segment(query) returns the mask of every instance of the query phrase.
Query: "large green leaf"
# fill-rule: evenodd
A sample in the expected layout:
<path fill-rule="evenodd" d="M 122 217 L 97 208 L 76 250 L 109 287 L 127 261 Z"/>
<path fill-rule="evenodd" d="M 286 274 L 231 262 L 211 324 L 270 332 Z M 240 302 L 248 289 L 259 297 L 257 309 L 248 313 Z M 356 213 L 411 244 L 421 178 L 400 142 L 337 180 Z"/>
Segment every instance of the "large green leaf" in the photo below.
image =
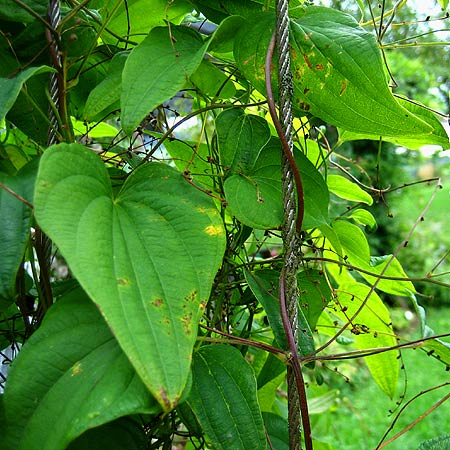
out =
<path fill-rule="evenodd" d="M 212 447 L 216 450 L 243 450 L 266 449 L 266 441 L 263 422 L 257 399 L 256 380 L 252 369 L 238 350 L 231 346 L 215 345 L 201 348 L 199 352 L 195 354 L 192 368 L 193 376 L 193 382 L 190 394 L 186 402 L 193 412 L 201 427 L 211 441 Z"/>
<path fill-rule="evenodd" d="M 213 279 L 221 261 L 225 246 L 223 224 L 213 202 L 210 198 L 187 183 L 176 170 L 164 164 L 154 163 L 143 165 L 129 177 L 115 197 L 107 172 L 99 157 L 93 152 L 78 144 L 61 144 L 48 149 L 43 156 L 37 182 L 35 198 L 35 214 L 40 225 L 58 246 L 76 277 L 89 295 L 97 304 L 123 349 L 147 386 L 166 411 L 173 408 L 177 403 L 184 389 L 189 372 L 192 348 L 196 338 L 197 325 L 203 305 L 208 299 Z"/>
<path fill-rule="evenodd" d="M 420 105 L 401 98 L 397 98 L 398 103 L 434 128 L 431 135 L 397 136 L 392 137 L 386 136 L 382 138 L 386 141 L 392 142 L 398 145 L 413 149 L 417 149 L 425 145 L 440 145 L 445 149 L 449 148 L 449 137 L 443 124 L 446 119 L 441 119 L 433 112 Z M 355 140 L 367 139 L 378 140 L 380 136 L 368 133 L 360 133 L 342 129 L 339 129 L 339 136 L 340 142 Z"/>
<path fill-rule="evenodd" d="M 14 104 L 24 83 L 30 78 L 35 75 L 42 73 L 53 71 L 53 69 L 47 66 L 42 66 L 38 67 L 30 67 L 21 72 L 15 78 L 0 78 L 0 124 L 4 120 L 7 113 Z"/>
<path fill-rule="evenodd" d="M 233 215 L 245 224 L 254 228 L 266 229 L 279 227 L 283 218 L 281 176 L 281 147 L 278 139 L 270 136 L 270 131 L 267 122 L 259 117 L 252 115 L 247 115 L 238 109 L 232 109 L 221 113 L 216 121 L 216 130 L 218 137 L 220 160 L 228 175 L 224 184 L 224 189 L 227 203 Z M 294 154 L 303 183 L 305 215 L 302 228 L 308 229 L 324 224 L 328 222 L 328 211 L 329 193 L 322 176 L 304 154 L 295 149 Z"/>
<path fill-rule="evenodd" d="M 447 434 L 422 442 L 417 450 L 448 450 L 450 447 L 450 435 L 448 434 Z"/>
<path fill-rule="evenodd" d="M 23 257 L 27 241 L 29 237 L 31 222 L 31 208 L 8 192 L 0 187 L 0 303 L 0 311 L 15 299 L 15 283 L 16 275 Z M 0 172 L 0 182 L 17 194 L 29 202 L 32 202 L 34 183 L 38 166 L 38 160 L 36 159 L 22 168 L 14 177 Z"/>
<path fill-rule="evenodd" d="M 321 7 L 305 8 L 305 16 L 291 23 L 292 39 L 292 68 L 294 79 L 296 101 L 300 107 L 330 123 L 353 131 L 370 133 L 380 136 L 407 136 L 431 134 L 432 127 L 414 115 L 398 103 L 388 87 L 382 55 L 374 35 L 361 28 L 353 17 L 333 9 Z"/>
<path fill-rule="evenodd" d="M 299 14 L 297 19 L 291 21 L 291 55 L 294 86 L 294 102 L 295 106 L 345 130 L 372 138 L 386 137 L 392 139 L 401 137 L 409 140 L 418 139 L 428 143 L 441 142 L 445 133 L 439 123 L 422 107 L 408 107 L 406 102 L 395 98 L 389 88 L 381 52 L 374 35 L 361 28 L 351 16 L 330 8 L 310 6 L 304 9 L 303 15 Z M 237 35 L 234 50 L 235 58 L 240 69 L 259 91 L 265 92 L 265 59 L 274 24 L 274 17 L 268 13 L 248 19 L 246 24 Z M 272 73 L 276 73 L 275 60 Z"/>
<path fill-rule="evenodd" d="M 49 311 L 41 327 L 26 344 L 12 365 L 5 388 L 4 403 L 7 426 L 7 449 L 22 450 L 42 449 L 45 442 L 45 450 L 63 450 L 68 444 L 87 430 L 102 425 L 124 415 L 143 413 L 156 413 L 160 411 L 159 405 L 150 394 L 114 338 L 110 330 L 95 306 L 79 287 L 57 302 Z"/>
<path fill-rule="evenodd" d="M 147 114 L 163 102 L 168 100 L 184 87 L 188 79 L 196 70 L 201 62 L 207 47 L 199 33 L 189 28 L 174 25 L 170 27 L 159 27 L 152 29 L 148 36 L 137 46 L 131 52 L 125 64 L 122 76 L 121 113 L 121 123 L 124 130 L 127 134 L 131 134 Z"/>

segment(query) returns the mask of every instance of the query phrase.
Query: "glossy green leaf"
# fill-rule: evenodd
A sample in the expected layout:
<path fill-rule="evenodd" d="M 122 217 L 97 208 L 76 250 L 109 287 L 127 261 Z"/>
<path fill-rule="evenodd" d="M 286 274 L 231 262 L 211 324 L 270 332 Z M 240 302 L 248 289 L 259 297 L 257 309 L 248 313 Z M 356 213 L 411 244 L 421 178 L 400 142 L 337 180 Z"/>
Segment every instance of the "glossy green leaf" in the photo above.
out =
<path fill-rule="evenodd" d="M 331 174 L 327 176 L 327 183 L 329 191 L 341 198 L 352 201 L 366 203 L 364 204 L 372 205 L 374 199 L 367 192 L 362 189 L 355 183 L 342 176 L 338 175 L 331 175 Z"/>
<path fill-rule="evenodd" d="M 158 26 L 164 26 L 169 22 L 173 24 L 178 24 L 186 14 L 192 11 L 192 6 L 188 0 L 174 0 L 169 2 L 166 0 L 129 0 L 125 3 L 114 0 L 91 0 L 89 3 L 89 8 L 94 9 L 98 9 L 103 17 L 108 17 L 107 28 L 108 30 L 125 39 L 135 42 L 141 42 L 151 29 Z M 105 42 L 116 44 L 118 39 L 109 32 L 104 32 L 101 37 Z"/>
<path fill-rule="evenodd" d="M 8 21 L 27 23 L 31 23 L 35 20 L 34 16 L 19 4 L 13 0 L 2 0 L 2 5 L 0 9 L 0 19 Z M 31 10 L 37 14 L 41 16 L 45 16 L 47 12 L 48 6 L 48 0 L 23 0 L 23 4 L 24 4 Z"/>
<path fill-rule="evenodd" d="M 366 226 L 370 231 L 374 231 L 377 227 L 377 223 L 375 218 L 370 211 L 363 209 L 354 209 L 348 217 L 352 219 L 358 224 Z"/>
<path fill-rule="evenodd" d="M 0 188 L 0 279 L 0 311 L 15 300 L 15 283 L 16 275 L 24 255 L 26 245 L 28 241 L 30 231 L 32 212 L 30 208 L 20 200 L 4 189 Z M 26 165 L 15 175 L 11 176 L 0 172 L 0 182 L 27 201 L 32 202 L 34 182 L 37 172 L 38 164 L 38 160 L 36 159 Z"/>
<path fill-rule="evenodd" d="M 111 450 L 144 450 L 147 445 L 147 437 L 143 426 L 134 419 L 128 417 L 124 417 L 96 428 L 90 429 L 70 444 L 66 450 L 106 449 Z"/>
<path fill-rule="evenodd" d="M 8 377 L 5 392 L 5 413 L 8 427 L 7 438 L 7 450 L 40 450 L 44 441 L 46 450 L 63 450 L 68 444 L 87 430 L 101 425 L 123 416 L 140 413 L 157 413 L 161 410 L 155 399 L 151 396 L 118 344 L 100 313 L 82 290 L 78 288 L 61 299 L 50 309 L 38 331 L 32 336 L 15 360 Z"/>
<path fill-rule="evenodd" d="M 280 276 L 279 272 L 268 269 L 264 269 L 252 273 L 246 272 L 245 275 L 250 288 L 255 296 L 265 309 L 271 326 L 279 346 L 284 349 L 288 349 L 286 341 L 286 336 L 281 315 L 279 299 L 279 280 Z M 311 328 L 303 312 L 303 308 L 299 308 L 298 313 L 298 350 L 303 355 L 311 354 L 314 350 L 314 342 Z"/>
<path fill-rule="evenodd" d="M 314 330 L 318 319 L 324 309 L 332 297 L 332 292 L 328 282 L 323 272 L 321 271 L 307 268 L 299 272 L 297 276 L 299 292 L 299 305 L 302 310 L 311 330 Z"/>
<path fill-rule="evenodd" d="M 225 244 L 223 224 L 211 198 L 190 185 L 176 170 L 164 164 L 154 163 L 145 164 L 131 174 L 115 196 L 106 170 L 98 155 L 78 144 L 61 144 L 48 149 L 43 156 L 36 186 L 35 203 L 35 214 L 40 225 L 56 244 L 84 289 L 97 304 L 120 344 L 146 385 L 166 410 L 173 408 L 178 402 L 186 384 L 191 361 L 191 354 L 203 305 L 208 300 L 213 280 L 222 258 Z"/>
<path fill-rule="evenodd" d="M 310 7 L 305 9 L 305 16 L 291 23 L 292 39 L 292 68 L 294 79 L 296 101 L 301 108 L 324 120 L 337 126 L 357 132 L 371 133 L 380 136 L 398 136 L 431 135 L 432 127 L 400 105 L 390 91 L 386 77 L 382 55 L 374 35 L 361 28 L 354 18 L 337 10 L 321 7 Z"/>
<path fill-rule="evenodd" d="M 236 92 L 234 85 L 226 74 L 208 60 L 203 60 L 196 72 L 192 75 L 191 80 L 195 87 L 196 87 L 204 94 L 213 98 L 224 99 L 228 99 L 234 96 Z"/>
<path fill-rule="evenodd" d="M 281 148 L 278 138 L 270 138 L 268 124 L 259 117 L 244 114 L 237 109 L 232 109 L 221 114 L 216 122 L 221 162 L 226 168 L 231 167 L 230 174 L 226 179 L 224 185 L 226 199 L 232 214 L 245 224 L 254 228 L 265 229 L 276 228 L 280 226 L 283 214 L 282 205 L 281 174 Z M 302 178 L 304 193 L 304 204 L 305 212 L 303 225 L 304 229 L 312 228 L 328 222 L 328 211 L 329 193 L 322 176 L 304 154 L 294 149 L 295 157 Z"/>
<path fill-rule="evenodd" d="M 244 273 L 245 278 L 250 288 L 255 296 L 264 308 L 265 311 L 275 338 L 277 342 L 277 346 L 285 350 L 288 349 L 284 327 L 280 312 L 279 289 L 279 273 L 271 270 L 261 270 L 254 273 L 246 271 Z"/>
<path fill-rule="evenodd" d="M 189 28 L 174 25 L 170 27 L 159 27 L 152 29 L 148 36 L 137 46 L 131 52 L 125 64 L 122 76 L 121 105 L 121 123 L 124 130 L 127 134 L 131 134 L 148 113 L 165 101 L 168 100 L 184 87 L 188 79 L 197 69 L 201 62 L 207 47 L 199 33 Z"/>
<path fill-rule="evenodd" d="M 287 420 L 279 415 L 269 412 L 263 412 L 263 417 L 265 426 L 273 449 L 282 450 L 290 450 L 289 441 L 289 435 L 288 431 L 289 427 Z"/>
<path fill-rule="evenodd" d="M 350 284 L 342 284 L 337 291 L 338 297 L 335 308 L 330 311 L 332 316 L 339 318 L 341 324 L 347 323 L 361 306 L 364 302 L 363 308 L 352 321 L 348 328 L 351 332 L 355 347 L 359 349 L 367 349 L 396 346 L 397 342 L 391 323 L 389 311 L 380 298 L 375 292 L 370 292 L 369 286 L 354 282 Z M 399 373 L 398 352 L 394 350 L 366 357 L 365 360 L 373 378 L 378 385 L 389 397 L 393 398 L 396 392 Z"/>
<path fill-rule="evenodd" d="M 294 83 L 294 103 L 298 108 L 345 130 L 378 138 L 382 136 L 391 139 L 401 137 L 410 140 L 419 139 L 424 142 L 433 143 L 437 135 L 441 143 L 445 132 L 440 124 L 420 107 L 409 107 L 406 102 L 395 98 L 388 86 L 383 59 L 374 35 L 361 28 L 351 16 L 334 9 L 322 7 L 311 6 L 304 9 L 303 15 L 299 14 L 297 19 L 291 21 L 291 65 Z M 256 15 L 247 20 L 247 26 L 243 27 L 236 37 L 234 53 L 239 68 L 260 92 L 265 92 L 265 57 L 275 21 L 271 14 Z M 277 81 L 273 78 L 272 82 L 274 89 Z M 276 73 L 276 61 L 272 72 Z"/>
<path fill-rule="evenodd" d="M 47 66 L 42 66 L 38 67 L 30 67 L 19 73 L 16 77 L 10 78 L 0 78 L 0 124 L 4 120 L 6 115 L 14 104 L 24 83 L 30 78 L 38 74 L 54 71 L 55 70 Z"/>
<path fill-rule="evenodd" d="M 256 382 L 253 370 L 238 350 L 231 346 L 219 345 L 203 346 L 195 355 L 192 368 L 193 382 L 190 394 L 186 402 L 194 413 L 203 430 L 211 442 L 212 448 L 219 450 L 237 450 L 266 449 L 266 441 L 263 422 L 257 399 Z"/>
<path fill-rule="evenodd" d="M 448 435 L 444 435 L 422 442 L 417 450 L 448 450 L 450 447 L 450 435 L 446 434 Z"/>
<path fill-rule="evenodd" d="M 449 137 L 444 126 L 443 126 L 445 119 L 441 119 L 433 112 L 420 105 L 401 98 L 397 98 L 398 103 L 431 126 L 433 129 L 431 134 L 414 136 L 412 137 L 405 136 L 383 137 L 383 140 L 394 143 L 397 145 L 406 147 L 412 149 L 418 149 L 425 145 L 439 145 L 444 148 L 448 148 L 449 144 Z M 340 142 L 365 139 L 379 140 L 379 135 L 363 133 L 358 133 L 348 130 L 338 129 Z"/>
<path fill-rule="evenodd" d="M 217 117 L 215 124 L 218 140 L 220 160 L 225 170 L 230 169 L 236 172 L 247 174 L 251 172 L 262 150 L 271 138 L 270 130 L 266 121 L 261 117 L 251 114 L 246 114 L 243 108 L 232 108 L 224 111 Z"/>
<path fill-rule="evenodd" d="M 360 273 L 363 278 L 370 283 L 374 283 L 377 279 L 376 275 L 371 275 L 366 272 L 385 276 L 399 278 L 400 279 L 379 279 L 377 286 L 378 289 L 390 294 L 405 296 L 409 296 L 409 292 L 416 292 L 413 284 L 409 281 L 402 281 L 401 278 L 408 278 L 397 258 L 394 258 L 390 255 L 377 258 L 371 258 L 369 246 L 367 239 L 362 230 L 357 226 L 349 222 L 341 220 L 338 220 L 333 223 L 333 228 L 338 238 L 343 250 L 342 257 L 346 258 L 347 262 L 352 265 L 360 268 L 365 271 Z"/>
<path fill-rule="evenodd" d="M 119 105 L 121 90 L 122 72 L 129 53 L 121 52 L 114 56 L 109 66 L 107 73 L 106 78 L 97 85 L 90 93 L 85 105 L 83 115 L 85 119 L 89 121 L 93 120 L 97 117 L 103 118 L 110 109 L 115 105 Z"/>

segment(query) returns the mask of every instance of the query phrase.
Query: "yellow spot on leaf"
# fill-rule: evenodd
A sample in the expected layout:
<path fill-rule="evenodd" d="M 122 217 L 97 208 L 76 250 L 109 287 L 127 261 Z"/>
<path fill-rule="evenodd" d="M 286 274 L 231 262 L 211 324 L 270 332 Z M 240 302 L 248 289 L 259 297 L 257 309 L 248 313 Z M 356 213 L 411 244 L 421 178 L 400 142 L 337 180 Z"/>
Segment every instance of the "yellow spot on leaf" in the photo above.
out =
<path fill-rule="evenodd" d="M 209 226 L 205 228 L 205 232 L 209 235 L 211 236 L 215 236 L 223 234 L 223 230 L 222 226 L 218 225 L 209 225 Z"/>
<path fill-rule="evenodd" d="M 82 372 L 81 362 L 79 361 L 77 362 L 76 362 L 72 368 L 71 373 L 72 371 L 71 376 L 73 376 L 77 375 Z"/>

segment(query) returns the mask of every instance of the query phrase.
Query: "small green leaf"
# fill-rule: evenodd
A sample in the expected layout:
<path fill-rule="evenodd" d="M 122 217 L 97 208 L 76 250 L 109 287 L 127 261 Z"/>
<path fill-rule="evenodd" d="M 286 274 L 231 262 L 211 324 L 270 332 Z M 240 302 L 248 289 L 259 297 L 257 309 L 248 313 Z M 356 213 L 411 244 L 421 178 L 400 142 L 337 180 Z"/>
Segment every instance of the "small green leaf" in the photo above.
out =
<path fill-rule="evenodd" d="M 14 104 L 24 83 L 29 79 L 35 75 L 47 72 L 51 72 L 55 70 L 47 66 L 42 66 L 38 67 L 30 67 L 22 71 L 15 78 L 0 78 L 0 123 L 4 121 L 6 115 Z"/>
<path fill-rule="evenodd" d="M 336 175 L 327 175 L 327 183 L 329 191 L 341 198 L 352 201 L 365 203 L 372 206 L 373 199 L 367 192 L 362 189 L 355 183 L 342 176 Z"/>
<path fill-rule="evenodd" d="M 0 312 L 11 303 L 15 300 L 15 283 L 16 275 L 24 255 L 26 245 L 28 241 L 30 231 L 32 212 L 29 206 L 25 204 L 9 192 L 0 187 L 0 243 Z M 34 184 L 37 173 L 38 165 L 39 160 L 37 158 L 24 166 L 15 176 L 10 176 L 0 172 L 0 182 L 30 203 L 32 201 Z"/>
<path fill-rule="evenodd" d="M 193 382 L 190 394 L 186 402 L 194 413 L 203 430 L 210 440 L 214 449 L 221 450 L 239 450 L 266 449 L 266 441 L 263 422 L 257 399 L 256 382 L 254 372 L 238 350 L 230 346 L 220 345 L 203 346 L 195 355 L 192 368 Z"/>
<path fill-rule="evenodd" d="M 151 163 L 142 165 L 130 175 L 118 193 L 114 195 L 107 171 L 100 158 L 93 152 L 78 144 L 61 144 L 48 149 L 43 155 L 36 185 L 35 202 L 35 215 L 42 228 L 58 246 L 74 274 L 91 298 L 96 302 L 118 341 L 146 385 L 165 410 L 173 408 L 178 402 L 185 387 L 190 370 L 191 356 L 203 303 L 207 301 L 215 274 L 221 262 L 225 244 L 225 235 L 222 221 L 212 199 L 186 182 L 180 173 L 165 164 Z"/>
<path fill-rule="evenodd" d="M 346 258 L 347 262 L 352 265 L 361 268 L 365 272 L 360 272 L 361 276 L 370 283 L 377 281 L 377 289 L 393 295 L 409 296 L 409 292 L 415 292 L 415 288 L 411 282 L 406 280 L 402 282 L 401 278 L 407 278 L 407 276 L 398 260 L 391 255 L 375 258 L 370 258 L 370 251 L 368 241 L 362 230 L 357 226 L 349 222 L 341 220 L 338 220 L 333 223 L 333 228 L 339 240 L 343 252 L 342 257 Z M 381 274 L 388 277 L 400 278 L 398 279 L 378 279 L 376 275 Z M 371 275 L 366 272 L 375 274 Z"/>
<path fill-rule="evenodd" d="M 126 415 L 141 413 L 153 414 L 160 411 L 160 407 L 148 391 L 120 348 L 94 304 L 89 299 L 79 287 L 61 299 L 50 309 L 38 331 L 33 335 L 16 358 L 9 374 L 4 394 L 8 449 L 21 450 L 40 450 L 44 441 L 46 450 L 63 450 L 69 443 L 87 430 Z"/>
<path fill-rule="evenodd" d="M 289 426 L 287 420 L 279 415 L 269 412 L 263 412 L 263 417 L 265 426 L 273 449 L 282 450 L 290 450 L 289 440 L 289 436 L 288 432 Z"/>
<path fill-rule="evenodd" d="M 105 79 L 98 84 L 90 93 L 85 105 L 83 115 L 86 120 L 92 121 L 99 116 L 103 118 L 112 107 L 119 104 L 122 84 L 122 72 L 128 56 L 128 52 L 120 52 L 114 56 L 109 65 Z"/>
<path fill-rule="evenodd" d="M 352 211 L 350 215 L 348 217 L 352 219 L 358 224 L 366 226 L 371 231 L 372 231 L 376 230 L 377 226 L 376 220 L 374 216 L 368 210 L 362 209 L 357 209 Z"/>
<path fill-rule="evenodd" d="M 199 67 L 207 47 L 199 33 L 187 27 L 173 25 L 169 27 L 159 27 L 152 29 L 148 36 L 137 46 L 131 52 L 125 64 L 122 76 L 121 110 L 121 122 L 123 129 L 127 134 L 131 134 L 147 114 L 163 102 L 168 100 L 184 87 L 188 79 Z"/>

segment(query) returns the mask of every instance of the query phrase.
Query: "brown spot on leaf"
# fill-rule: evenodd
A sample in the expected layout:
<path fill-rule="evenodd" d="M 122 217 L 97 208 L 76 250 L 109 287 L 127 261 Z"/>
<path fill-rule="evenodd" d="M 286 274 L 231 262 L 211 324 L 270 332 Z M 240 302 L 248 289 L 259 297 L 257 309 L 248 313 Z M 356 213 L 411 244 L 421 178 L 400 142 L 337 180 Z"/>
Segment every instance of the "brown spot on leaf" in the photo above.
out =
<path fill-rule="evenodd" d="M 347 83 L 345 81 L 341 81 L 341 86 L 340 95 L 342 95 L 346 89 L 347 87 Z"/>
<path fill-rule="evenodd" d="M 299 105 L 300 108 L 305 111 L 309 111 L 310 109 L 310 105 L 303 102 L 300 102 Z"/>
<path fill-rule="evenodd" d="M 308 67 L 308 68 L 312 70 L 313 66 L 312 66 L 311 62 L 310 62 L 307 54 L 303 54 L 303 56 L 304 60 Z"/>
<path fill-rule="evenodd" d="M 315 68 L 318 70 L 323 70 L 324 68 L 323 64 L 316 64 Z"/>
<path fill-rule="evenodd" d="M 152 302 L 153 307 L 154 306 L 157 307 L 161 307 L 163 304 L 163 299 L 159 298 L 158 298 L 156 299 Z"/>
<path fill-rule="evenodd" d="M 303 92 L 305 95 L 309 93 L 308 92 L 311 90 L 309 88 L 305 88 Z"/>

